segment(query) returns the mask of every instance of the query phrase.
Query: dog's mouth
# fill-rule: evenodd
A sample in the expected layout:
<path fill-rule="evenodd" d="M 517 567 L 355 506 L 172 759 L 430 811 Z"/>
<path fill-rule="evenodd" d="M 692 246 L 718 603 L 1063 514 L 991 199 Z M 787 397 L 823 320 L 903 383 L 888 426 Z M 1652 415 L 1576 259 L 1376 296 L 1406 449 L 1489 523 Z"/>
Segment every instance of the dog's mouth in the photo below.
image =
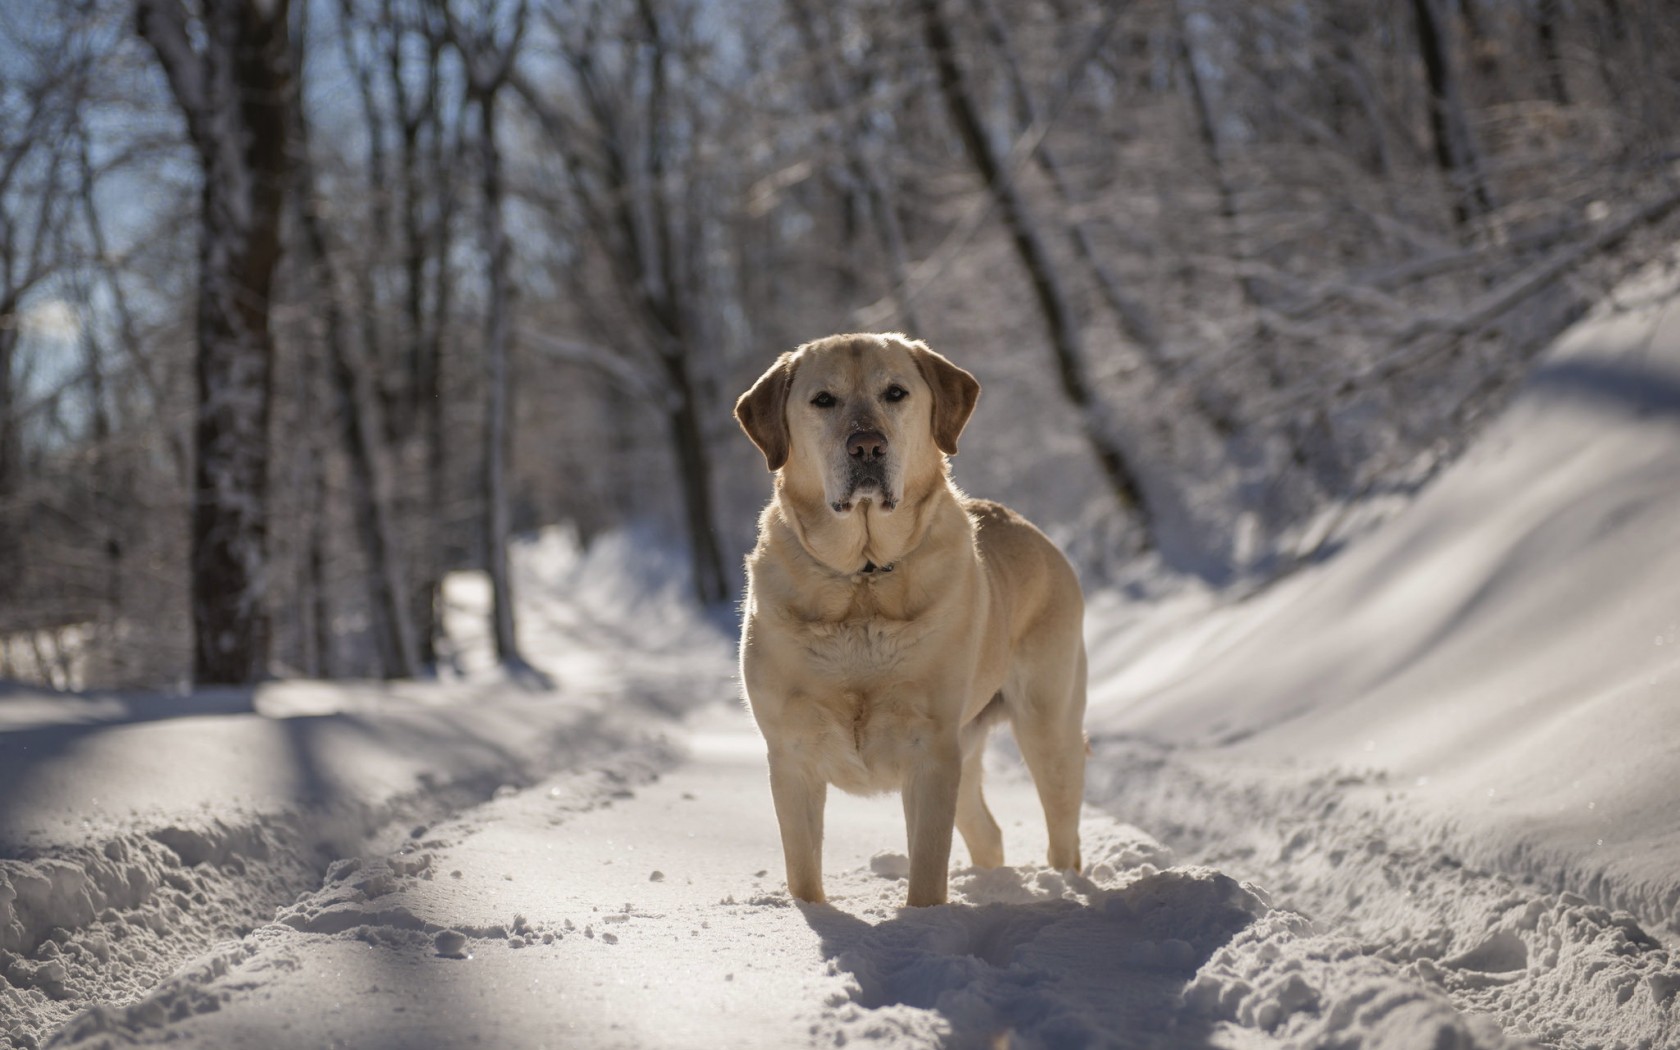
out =
<path fill-rule="evenodd" d="M 845 470 L 845 480 L 840 488 L 846 494 L 830 502 L 831 509 L 837 514 L 844 515 L 850 513 L 857 505 L 874 503 L 884 512 L 889 513 L 896 509 L 899 499 L 889 486 L 886 466 L 881 463 L 872 462 L 868 463 L 848 463 Z"/>

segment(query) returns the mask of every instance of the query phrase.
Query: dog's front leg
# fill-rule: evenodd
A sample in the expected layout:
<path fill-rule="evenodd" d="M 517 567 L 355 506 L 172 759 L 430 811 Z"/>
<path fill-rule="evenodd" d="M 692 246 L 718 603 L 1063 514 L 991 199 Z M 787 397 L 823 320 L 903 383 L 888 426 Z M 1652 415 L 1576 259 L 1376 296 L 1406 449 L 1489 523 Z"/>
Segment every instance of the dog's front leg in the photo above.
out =
<path fill-rule="evenodd" d="M 948 869 L 961 773 L 961 753 L 955 730 L 931 734 L 921 745 L 912 763 L 903 787 L 903 799 L 907 828 L 910 868 L 907 904 L 914 907 L 944 904 L 947 899 Z"/>
<path fill-rule="evenodd" d="M 813 903 L 825 903 L 822 885 L 822 854 L 823 824 L 827 784 L 811 772 L 806 764 L 773 748 L 769 754 L 770 784 L 784 851 L 788 890 L 793 897 Z"/>

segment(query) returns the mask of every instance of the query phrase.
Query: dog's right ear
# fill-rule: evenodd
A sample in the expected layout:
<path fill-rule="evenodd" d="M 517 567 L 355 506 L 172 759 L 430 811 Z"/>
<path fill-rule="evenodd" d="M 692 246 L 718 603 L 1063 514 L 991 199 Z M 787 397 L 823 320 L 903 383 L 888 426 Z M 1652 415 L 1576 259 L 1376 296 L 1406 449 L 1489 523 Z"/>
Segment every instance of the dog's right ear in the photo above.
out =
<path fill-rule="evenodd" d="M 768 469 L 774 473 L 786 463 L 790 453 L 790 435 L 786 417 L 786 406 L 794 370 L 794 353 L 788 352 L 781 355 L 777 360 L 735 404 L 735 417 L 744 431 L 765 456 Z"/>

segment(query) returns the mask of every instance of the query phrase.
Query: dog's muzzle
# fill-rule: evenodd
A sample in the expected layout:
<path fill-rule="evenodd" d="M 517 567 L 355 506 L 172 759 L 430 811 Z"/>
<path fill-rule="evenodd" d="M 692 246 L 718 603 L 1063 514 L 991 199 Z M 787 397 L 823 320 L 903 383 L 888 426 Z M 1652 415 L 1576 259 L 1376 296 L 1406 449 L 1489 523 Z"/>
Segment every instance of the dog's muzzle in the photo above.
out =
<path fill-rule="evenodd" d="M 840 514 L 848 513 L 861 497 L 877 500 L 882 510 L 890 512 L 896 507 L 897 499 L 888 487 L 888 441 L 884 434 L 874 429 L 859 429 L 848 436 L 846 443 L 847 458 L 843 466 L 845 498 L 831 502 L 831 509 Z"/>

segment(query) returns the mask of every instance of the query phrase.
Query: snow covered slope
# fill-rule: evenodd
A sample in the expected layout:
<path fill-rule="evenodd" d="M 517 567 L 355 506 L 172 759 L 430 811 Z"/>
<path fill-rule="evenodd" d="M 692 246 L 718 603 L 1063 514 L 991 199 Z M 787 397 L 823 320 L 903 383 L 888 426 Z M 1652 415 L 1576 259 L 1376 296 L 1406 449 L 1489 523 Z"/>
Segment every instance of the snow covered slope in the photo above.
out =
<path fill-rule="evenodd" d="M 1380 873 L 1351 859 L 1360 838 L 1386 858 L 1415 849 L 1417 862 L 1470 866 L 1511 883 L 1489 893 L 1552 891 L 1541 910 L 1608 921 L 1617 908 L 1633 942 L 1680 933 L 1680 311 L 1671 274 L 1653 271 L 1549 351 L 1513 404 L 1474 447 L 1395 519 L 1342 554 L 1255 598 L 1177 631 L 1140 630 L 1131 638 L 1094 625 L 1095 703 L 1090 721 L 1117 811 L 1163 835 L 1168 820 L 1215 857 L 1248 851 L 1237 871 L 1300 884 L 1286 899 L 1322 918 L 1379 926 L 1397 921 L 1394 902 L 1337 900 L 1381 893 L 1346 883 Z M 1603 984 L 1603 1027 L 1571 1029 L 1569 1009 L 1544 1009 L 1513 990 L 1500 1010 L 1506 1022 L 1568 1045 L 1678 1045 L 1674 980 L 1663 953 L 1649 953 L 1650 983 L 1640 969 Z M 1542 985 L 1546 942 L 1530 930 L 1497 923 L 1500 985 Z M 1302 875 L 1302 853 L 1342 869 L 1332 879 Z M 1644 1028 L 1623 1022 L 1643 1010 Z"/>
<path fill-rule="evenodd" d="M 1380 772 L 1411 801 L 1457 823 L 1487 858 L 1542 875 L 1603 871 L 1602 900 L 1680 933 L 1680 307 L 1660 275 L 1622 294 L 1622 306 L 1580 324 L 1544 359 L 1515 403 L 1470 452 L 1395 520 L 1339 557 L 1221 616 L 1221 624 L 1167 659 L 1119 668 L 1098 686 L 1093 731 L 1137 733 L 1218 753 L 1229 763 L 1301 764 Z"/>

